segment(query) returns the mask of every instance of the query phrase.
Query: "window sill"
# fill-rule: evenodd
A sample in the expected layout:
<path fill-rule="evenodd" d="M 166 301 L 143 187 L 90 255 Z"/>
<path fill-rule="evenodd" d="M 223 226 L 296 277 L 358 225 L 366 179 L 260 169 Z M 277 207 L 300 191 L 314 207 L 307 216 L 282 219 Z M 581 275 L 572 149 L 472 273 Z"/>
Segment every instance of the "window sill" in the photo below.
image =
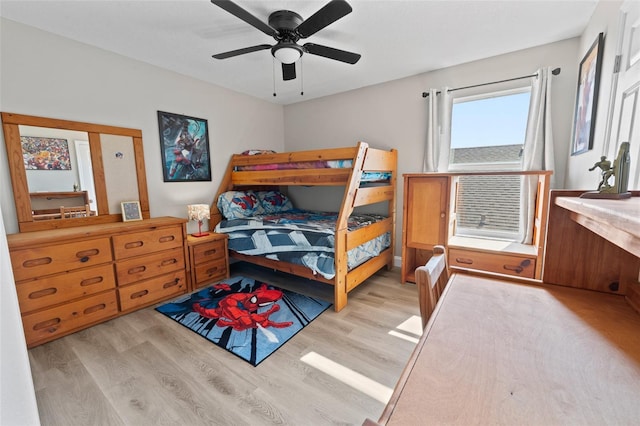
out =
<path fill-rule="evenodd" d="M 505 241 L 492 239 L 456 236 L 449 237 L 449 241 L 448 248 L 454 248 L 471 249 L 509 254 L 514 254 L 537 257 L 537 247 L 533 245 L 528 245 Z"/>

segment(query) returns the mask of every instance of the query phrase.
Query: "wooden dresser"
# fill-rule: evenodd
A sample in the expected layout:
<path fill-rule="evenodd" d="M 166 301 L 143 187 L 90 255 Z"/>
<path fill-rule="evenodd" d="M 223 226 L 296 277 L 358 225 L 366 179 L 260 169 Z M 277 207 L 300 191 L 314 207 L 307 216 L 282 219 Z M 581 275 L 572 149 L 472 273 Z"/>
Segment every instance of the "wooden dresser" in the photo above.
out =
<path fill-rule="evenodd" d="M 27 345 L 33 347 L 134 310 L 142 308 L 186 292 L 188 288 L 187 277 L 188 267 L 186 245 L 186 220 L 165 217 L 132 222 L 124 222 L 15 234 L 7 236 Z"/>
<path fill-rule="evenodd" d="M 191 274 L 191 290 L 195 290 L 215 281 L 229 277 L 228 244 L 228 235 L 211 232 L 207 236 L 195 237 L 191 235 L 187 235 L 187 242 L 189 249 L 189 254 Z"/>

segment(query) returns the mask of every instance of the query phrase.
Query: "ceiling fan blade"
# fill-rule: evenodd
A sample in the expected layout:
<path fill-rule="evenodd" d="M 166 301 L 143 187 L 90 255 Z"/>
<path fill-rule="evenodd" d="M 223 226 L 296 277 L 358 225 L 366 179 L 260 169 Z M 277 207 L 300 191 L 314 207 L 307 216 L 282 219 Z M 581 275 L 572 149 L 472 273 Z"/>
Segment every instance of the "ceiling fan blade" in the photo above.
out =
<path fill-rule="evenodd" d="M 283 80 L 288 81 L 288 80 L 292 80 L 296 78 L 296 70 L 295 63 L 289 64 L 282 63 L 282 66 Z"/>
<path fill-rule="evenodd" d="M 277 35 L 278 33 L 275 29 L 270 26 L 241 7 L 229 0 L 211 0 L 211 2 L 226 11 L 249 24 L 268 35 L 273 36 Z"/>
<path fill-rule="evenodd" d="M 224 59 L 244 54 L 262 50 L 270 49 L 272 46 L 268 44 L 263 44 L 244 48 L 212 55 L 213 58 L 218 59 Z"/>
<path fill-rule="evenodd" d="M 362 56 L 359 54 L 346 51 L 312 43 L 306 43 L 303 47 L 308 53 L 351 64 L 357 63 Z"/>
<path fill-rule="evenodd" d="M 332 0 L 310 17 L 301 23 L 296 29 L 296 31 L 302 39 L 310 36 L 348 14 L 352 11 L 351 6 L 344 0 Z"/>

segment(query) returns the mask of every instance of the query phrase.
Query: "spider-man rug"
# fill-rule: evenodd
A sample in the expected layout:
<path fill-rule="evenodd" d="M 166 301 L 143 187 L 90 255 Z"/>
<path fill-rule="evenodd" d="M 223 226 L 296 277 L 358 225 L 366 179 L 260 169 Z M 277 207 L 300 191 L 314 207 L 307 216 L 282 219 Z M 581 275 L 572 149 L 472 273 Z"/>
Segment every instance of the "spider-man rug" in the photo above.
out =
<path fill-rule="evenodd" d="M 160 306 L 155 309 L 214 343 L 256 366 L 327 309 L 330 303 L 276 287 L 253 279 L 237 276 L 218 283 Z"/>

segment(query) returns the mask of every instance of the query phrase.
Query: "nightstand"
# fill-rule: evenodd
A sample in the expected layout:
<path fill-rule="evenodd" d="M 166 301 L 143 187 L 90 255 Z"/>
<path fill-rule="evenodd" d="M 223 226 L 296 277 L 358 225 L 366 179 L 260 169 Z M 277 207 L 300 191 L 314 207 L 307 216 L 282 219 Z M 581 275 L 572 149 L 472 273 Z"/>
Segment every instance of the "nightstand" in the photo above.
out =
<path fill-rule="evenodd" d="M 225 278 L 229 277 L 229 269 L 227 235 L 223 234 L 208 232 L 210 234 L 202 237 L 195 237 L 189 234 L 187 237 L 191 275 L 191 291 L 195 290 L 206 285 Z"/>

